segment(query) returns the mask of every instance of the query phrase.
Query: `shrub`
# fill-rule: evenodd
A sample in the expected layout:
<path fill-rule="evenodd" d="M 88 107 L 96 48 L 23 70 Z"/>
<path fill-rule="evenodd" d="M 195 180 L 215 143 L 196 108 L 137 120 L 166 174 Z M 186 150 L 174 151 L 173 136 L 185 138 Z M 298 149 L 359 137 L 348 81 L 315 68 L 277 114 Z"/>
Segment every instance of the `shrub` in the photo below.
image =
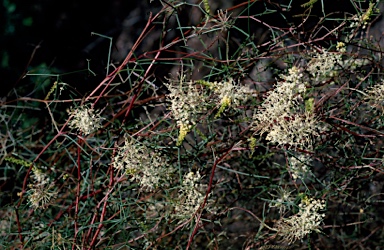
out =
<path fill-rule="evenodd" d="M 63 74 L 28 74 L 31 80 L 54 82 L 49 86 L 36 84 L 33 97 L 16 88 L 1 101 L 1 165 L 4 181 L 1 206 L 1 247 L 6 248 L 113 249 L 300 249 L 313 246 L 319 249 L 361 247 L 373 249 L 383 245 L 382 193 L 383 155 L 383 87 L 380 43 L 368 35 L 373 23 L 379 16 L 378 2 L 349 1 L 342 16 L 325 1 L 312 1 L 300 5 L 293 1 L 286 5 L 269 2 L 243 1 L 223 10 L 208 0 L 197 4 L 178 1 L 151 1 L 154 7 L 142 32 L 121 64 L 106 65 L 112 71 L 86 94 L 82 95 L 62 80 Z M 163 76 L 155 74 L 158 68 L 168 70 Z M 183 13 L 195 13 L 187 19 Z"/>

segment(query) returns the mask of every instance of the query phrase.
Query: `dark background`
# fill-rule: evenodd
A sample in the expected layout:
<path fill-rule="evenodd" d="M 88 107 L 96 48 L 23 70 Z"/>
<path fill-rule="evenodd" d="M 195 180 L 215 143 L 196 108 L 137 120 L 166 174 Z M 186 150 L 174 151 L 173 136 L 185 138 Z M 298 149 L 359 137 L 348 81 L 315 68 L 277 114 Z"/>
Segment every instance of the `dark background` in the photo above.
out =
<path fill-rule="evenodd" d="M 145 10 L 145 4 L 137 4 L 142 1 L 127 1 L 119 0 L 94 2 L 89 0 L 81 1 L 43 1 L 16 1 L 4 0 L 0 10 L 1 24 L 0 30 L 3 34 L 0 38 L 1 72 L 1 96 L 6 95 L 11 88 L 18 86 L 27 80 L 20 79 L 25 72 L 40 66 L 50 68 L 52 73 L 68 72 L 87 68 L 87 59 L 91 60 L 92 70 L 97 73 L 102 73 L 105 69 L 107 59 L 109 43 L 109 39 L 101 39 L 97 36 L 91 36 L 91 32 L 99 33 L 116 39 L 121 32 L 123 20 L 131 13 L 139 8 Z M 137 15 L 142 16 L 137 24 L 136 34 L 140 32 L 141 21 L 146 22 L 145 14 L 136 11 Z"/>
<path fill-rule="evenodd" d="M 0 97 L 6 96 L 11 89 L 29 84 L 30 79 L 22 79 L 26 72 L 35 73 L 41 68 L 49 69 L 49 73 L 67 73 L 87 69 L 87 60 L 90 60 L 90 66 L 96 76 L 91 75 L 87 72 L 80 74 L 69 74 L 63 80 L 71 84 L 82 81 L 82 86 L 86 89 L 101 81 L 105 75 L 108 55 L 109 39 L 105 39 L 95 35 L 91 36 L 92 31 L 113 38 L 114 43 L 111 61 L 117 64 L 127 53 L 145 26 L 150 12 L 156 13 L 161 7 L 160 1 L 154 0 L 151 4 L 147 1 L 117 0 L 96 2 L 88 0 L 80 1 L 70 0 L 62 1 L 36 0 L 32 1 L 8 0 L 3 0 L 0 9 L 0 29 L 2 33 L 0 40 L 0 67 L 1 83 Z M 300 5 L 309 1 L 305 0 L 292 1 L 292 9 L 288 12 L 284 12 L 282 7 L 291 1 L 277 0 L 275 1 L 259 1 L 250 8 L 248 14 L 262 13 L 263 9 L 277 10 L 276 14 L 272 14 L 257 16 L 270 25 L 287 28 L 291 25 L 298 25 L 302 20 L 294 16 L 302 13 L 304 10 Z M 322 14 L 320 2 L 324 3 L 326 13 L 337 12 L 342 19 L 345 12 L 355 13 L 355 11 L 348 0 L 323 0 L 315 4 L 310 16 L 311 20 L 307 21 L 300 38 L 306 40 Z M 263 32 L 254 22 L 250 28 L 247 20 L 243 19 L 237 22 L 236 26 L 253 34 L 257 40 Z M 220 1 L 211 1 L 212 14 L 221 8 L 228 8 L 244 2 L 239 0 Z M 190 25 L 191 14 L 187 8 L 181 8 L 179 15 L 185 26 Z M 241 42 L 243 35 L 233 30 L 232 36 Z M 334 24 L 325 22 L 323 24 L 329 30 L 333 28 Z M 322 36 L 327 29 L 321 29 L 317 36 Z M 81 90 L 81 85 L 75 87 Z M 200 1 L 187 1 L 196 3 Z M 160 72 L 165 74 L 165 69 Z M 120 46 L 116 46 L 119 42 Z"/>
<path fill-rule="evenodd" d="M 2 33 L 0 37 L 0 97 L 6 96 L 14 88 L 22 88 L 31 86 L 26 95 L 33 97 L 34 83 L 31 77 L 22 77 L 28 72 L 34 73 L 43 68 L 48 69 L 48 73 L 66 73 L 87 69 L 87 60 L 89 60 L 92 71 L 96 73 L 95 77 L 86 70 L 80 73 L 62 76 L 64 82 L 74 85 L 79 92 L 84 93 L 99 83 L 105 77 L 109 44 L 109 40 L 90 35 L 92 31 L 113 38 L 114 43 L 113 48 L 112 62 L 117 64 L 124 57 L 143 29 L 151 11 L 155 13 L 161 6 L 157 0 L 150 4 L 146 1 L 138 0 L 125 0 L 95 1 L 85 0 L 81 1 L 67 0 L 50 1 L 48 0 L 20 1 L 3 0 L 0 9 L 0 29 Z M 297 25 L 302 20 L 292 17 L 303 11 L 299 6 L 309 0 L 294 0 L 295 5 L 291 13 L 283 13 L 287 19 L 283 19 L 279 12 L 275 15 L 265 15 L 264 21 L 271 25 L 282 27 L 288 27 L 289 23 Z M 340 0 L 323 0 L 325 6 L 340 11 L 340 16 L 344 16 L 344 11 L 354 12 L 349 5 L 350 1 Z M 305 40 L 307 35 L 311 34 L 310 30 L 316 25 L 319 19 L 316 15 L 321 16 L 321 1 L 318 1 L 311 20 L 304 28 L 301 39 Z M 266 5 L 270 9 L 281 11 L 278 0 L 274 3 L 261 1 L 249 9 L 250 14 L 260 13 Z M 265 32 L 256 25 L 247 28 L 248 22 L 243 19 L 236 23 L 237 27 L 255 34 L 255 39 L 259 39 L 258 34 Z M 213 12 L 226 2 L 226 8 L 248 0 L 224 1 L 211 7 Z M 188 26 L 190 16 L 186 7 L 179 15 L 183 22 L 182 26 Z M 233 37 L 241 43 L 243 38 L 241 33 L 232 32 Z M 378 31 L 374 31 L 380 38 L 383 25 L 377 24 Z M 47 120 L 41 119 L 40 123 L 50 123 L 49 115 L 45 113 Z M 333 23 L 322 23 L 330 29 L 333 27 Z M 161 74 L 167 75 L 167 68 L 161 68 Z M 160 39 L 155 35 L 160 33 L 153 32 L 153 39 Z M 324 41 L 325 44 L 336 41 L 337 37 L 332 41 Z M 2 187 L 2 192 L 7 189 L 13 190 L 7 187 Z M 42 115 L 40 109 L 35 116 Z M 328 8 L 325 13 L 332 12 Z M 319 31 L 318 36 L 324 35 Z M 13 126 L 22 126 L 18 123 Z M 321 31 L 326 33 L 326 28 Z"/>

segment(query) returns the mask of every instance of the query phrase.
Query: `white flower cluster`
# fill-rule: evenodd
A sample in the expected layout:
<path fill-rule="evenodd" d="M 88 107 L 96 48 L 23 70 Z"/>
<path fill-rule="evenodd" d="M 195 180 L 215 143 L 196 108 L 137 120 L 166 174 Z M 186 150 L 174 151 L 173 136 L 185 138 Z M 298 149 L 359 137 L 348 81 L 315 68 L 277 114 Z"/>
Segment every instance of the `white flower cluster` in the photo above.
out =
<path fill-rule="evenodd" d="M 352 28 L 354 28 L 362 26 L 362 29 L 365 29 L 369 23 L 371 19 L 371 18 L 375 13 L 379 13 L 380 11 L 379 9 L 375 8 L 376 3 L 371 2 L 368 9 L 363 13 L 361 15 L 357 15 L 353 16 L 352 21 L 349 27 Z M 352 33 L 351 35 L 353 35 Z"/>
<path fill-rule="evenodd" d="M 324 50 L 320 52 L 321 53 L 315 51 L 311 54 L 312 58 L 308 64 L 308 66 L 307 70 L 308 70 L 315 81 L 325 81 L 331 77 L 335 76 L 337 73 L 336 69 L 339 65 L 343 65 L 342 54 L 338 53 L 332 53 Z"/>
<path fill-rule="evenodd" d="M 173 167 L 169 166 L 167 160 L 164 158 L 157 152 L 143 145 L 136 144 L 126 136 L 124 145 L 118 149 L 116 156 L 114 158 L 113 167 L 118 170 L 123 170 L 126 174 L 133 175 L 132 180 L 135 180 L 139 182 L 141 187 L 146 189 L 148 191 L 152 191 L 158 187 L 167 185 L 173 171 Z"/>
<path fill-rule="evenodd" d="M 240 101 L 243 101 L 247 99 L 250 93 L 249 89 L 245 87 L 237 85 L 234 83 L 233 79 L 229 79 L 228 81 L 220 82 L 212 82 L 210 88 L 217 94 L 221 104 L 227 99 L 227 101 L 228 99 L 230 104 L 239 105 Z"/>
<path fill-rule="evenodd" d="M 316 129 L 318 122 L 313 114 L 306 112 L 303 114 L 290 114 L 295 116 L 292 118 L 280 117 L 281 120 L 276 123 L 267 135 L 266 139 L 274 143 L 282 145 L 288 145 L 291 147 L 296 147 L 300 146 L 310 148 L 312 148 L 312 136 L 318 136 Z"/>
<path fill-rule="evenodd" d="M 200 206 L 203 202 L 206 195 L 203 193 L 205 185 L 200 184 L 201 180 L 201 176 L 199 172 L 194 173 L 190 172 L 185 175 L 183 181 L 182 186 L 179 192 L 179 196 L 180 198 L 178 202 L 175 207 L 175 217 L 182 219 L 189 218 L 198 210 Z"/>
<path fill-rule="evenodd" d="M 366 99 L 371 105 L 380 109 L 384 112 L 384 80 L 382 80 L 381 83 L 379 83 L 369 88 L 365 91 L 366 93 Z"/>
<path fill-rule="evenodd" d="M 180 126 L 179 136 L 177 141 L 177 145 L 181 144 L 187 134 L 197 122 L 200 115 L 206 113 L 207 109 L 208 96 L 204 92 L 204 87 L 192 81 L 184 82 L 184 76 L 180 76 L 180 80 L 177 84 L 171 83 L 167 85 L 168 90 L 169 88 L 170 93 L 167 97 L 171 102 L 171 106 L 172 114 L 175 119 L 178 126 Z"/>
<path fill-rule="evenodd" d="M 277 221 L 276 226 L 277 233 L 283 237 L 285 242 L 289 244 L 302 239 L 307 235 L 314 231 L 315 232 L 320 232 L 320 225 L 326 215 L 318 212 L 325 209 L 325 200 L 318 200 L 312 199 L 303 199 L 302 203 L 299 205 L 299 209 L 300 209 L 298 213 L 288 218 L 283 218 Z"/>
<path fill-rule="evenodd" d="M 253 129 L 260 132 L 260 134 L 267 133 L 266 139 L 279 145 L 289 145 L 290 147 L 305 146 L 311 147 L 312 143 L 312 136 L 318 135 L 316 129 L 318 122 L 313 113 L 311 112 L 306 112 L 304 102 L 302 96 L 306 89 L 305 84 L 302 80 L 303 75 L 298 68 L 292 66 L 287 76 L 282 76 L 284 80 L 278 84 L 274 90 L 270 92 L 268 96 L 262 105 L 262 108 L 253 115 L 254 125 Z"/>
<path fill-rule="evenodd" d="M 168 84 L 167 87 L 170 93 L 167 97 L 171 104 L 171 110 L 177 124 L 180 128 L 178 142 L 178 146 L 182 142 L 186 135 L 198 121 L 201 115 L 206 114 L 209 106 L 214 105 L 218 98 L 219 100 L 219 111 L 216 116 L 218 116 L 227 108 L 233 105 L 238 105 L 240 101 L 245 100 L 250 92 L 247 88 L 236 85 L 232 79 L 222 82 L 190 81 L 184 82 L 184 76 L 181 76 L 179 81 L 176 84 L 172 83 Z M 210 97 L 208 91 L 204 88 L 208 87 L 215 95 Z"/>
<path fill-rule="evenodd" d="M 336 46 L 336 50 L 343 53 L 346 52 L 346 46 L 344 42 L 337 42 Z"/>
<path fill-rule="evenodd" d="M 29 195 L 28 197 L 30 205 L 35 209 L 40 208 L 46 208 L 52 198 L 56 197 L 57 192 L 53 191 L 52 190 L 54 186 L 53 185 L 50 181 L 49 177 L 44 173 L 42 169 L 38 169 L 37 167 L 33 167 L 32 170 L 33 175 L 31 177 L 34 181 L 33 180 L 33 184 L 29 184 L 29 192 L 28 190 Z"/>
<path fill-rule="evenodd" d="M 210 100 L 213 101 L 218 101 L 219 109 L 215 117 L 219 117 L 224 110 L 234 105 L 239 105 L 241 101 L 245 101 L 249 97 L 251 93 L 250 89 L 242 86 L 236 85 L 233 80 L 234 79 L 230 79 L 222 82 L 216 82 L 218 81 L 213 82 L 199 81 L 210 88 L 215 93 L 216 97 Z"/>
<path fill-rule="evenodd" d="M 308 166 L 312 160 L 308 155 L 301 154 L 296 157 L 290 157 L 290 167 L 292 178 L 295 180 L 299 178 L 300 179 L 306 178 L 305 177 L 306 175 L 312 171 L 308 168 Z"/>
<path fill-rule="evenodd" d="M 280 119 L 282 117 L 290 117 L 292 113 L 297 109 L 296 104 L 301 102 L 301 93 L 305 92 L 305 85 L 301 79 L 303 75 L 298 68 L 292 67 L 289 71 L 287 76 L 281 76 L 286 81 L 279 82 L 275 89 L 271 91 L 266 99 L 262 105 L 262 110 L 256 113 L 254 117 L 256 120 L 264 125 L 262 129 L 263 132 L 269 130 L 269 126 L 266 125 L 272 121 Z"/>
<path fill-rule="evenodd" d="M 183 125 L 189 128 L 196 124 L 200 114 L 207 112 L 207 103 L 208 99 L 204 93 L 204 87 L 192 81 L 184 82 L 182 77 L 177 85 L 171 83 L 167 85 L 168 89 L 171 93 L 167 96 L 171 103 L 171 107 L 172 113 L 178 125 Z"/>
<path fill-rule="evenodd" d="M 101 123 L 102 119 L 99 113 L 97 113 L 94 109 L 90 108 L 89 108 L 85 105 L 72 109 L 71 109 L 67 111 L 70 116 L 73 115 L 73 118 L 71 119 L 69 123 L 69 127 L 76 129 L 81 132 L 85 135 L 87 135 L 96 130 L 102 127 Z"/>

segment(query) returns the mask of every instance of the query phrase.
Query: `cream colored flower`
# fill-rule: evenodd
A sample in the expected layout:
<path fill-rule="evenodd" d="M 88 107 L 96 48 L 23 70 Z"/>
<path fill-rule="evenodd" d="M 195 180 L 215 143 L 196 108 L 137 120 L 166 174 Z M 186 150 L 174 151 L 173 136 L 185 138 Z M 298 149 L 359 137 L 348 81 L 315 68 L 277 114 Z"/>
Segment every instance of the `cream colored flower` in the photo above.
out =
<path fill-rule="evenodd" d="M 32 167 L 32 172 L 31 179 L 33 179 L 33 183 L 29 184 L 28 197 L 29 202 L 31 206 L 35 209 L 40 208 L 45 208 L 50 203 L 51 199 L 55 198 L 57 194 L 57 192 L 53 190 L 54 186 L 51 182 L 49 176 L 48 176 L 44 173 L 44 169 L 40 169 L 36 167 Z"/>
<path fill-rule="evenodd" d="M 369 103 L 372 106 L 382 110 L 383 114 L 384 112 L 384 80 L 381 81 L 381 82 L 369 88 L 365 91 L 366 95 L 366 98 L 365 98 Z"/>
<path fill-rule="evenodd" d="M 290 147 L 306 147 L 311 146 L 313 137 L 318 135 L 317 129 L 319 122 L 313 113 L 314 112 L 305 112 L 305 104 L 302 96 L 306 90 L 305 86 L 306 84 L 302 79 L 303 75 L 298 68 L 292 67 L 286 76 L 282 76 L 285 81 L 279 83 L 274 90 L 270 92 L 263 104 L 261 105 L 261 109 L 257 110 L 253 117 L 253 130 L 257 131 L 260 135 L 266 133 L 266 139 L 272 143 L 282 146 L 287 145 Z"/>
<path fill-rule="evenodd" d="M 170 92 L 166 98 L 171 102 L 171 106 L 172 114 L 175 119 L 178 126 L 180 126 L 179 139 L 178 137 L 177 145 L 181 144 L 187 134 L 197 122 L 201 114 L 205 114 L 207 111 L 208 96 L 204 92 L 203 86 L 192 81 L 184 82 L 184 76 L 182 75 L 178 82 L 168 83 L 167 87 Z"/>
<path fill-rule="evenodd" d="M 169 180 L 174 169 L 160 153 L 145 146 L 134 142 L 135 141 L 126 137 L 124 145 L 118 149 L 116 156 L 114 158 L 113 167 L 116 169 L 125 171 L 126 174 L 132 175 L 132 180 L 135 180 L 139 182 L 141 187 L 149 191 L 153 191 L 156 187 L 164 186 L 169 184 Z"/>
<path fill-rule="evenodd" d="M 344 53 L 342 52 L 346 52 L 346 46 L 344 42 L 337 42 L 337 43 L 336 47 L 337 51 Z"/>
<path fill-rule="evenodd" d="M 220 82 L 208 82 L 203 80 L 195 81 L 184 81 L 184 76 L 181 76 L 178 82 L 174 82 L 167 85 L 167 87 L 170 92 L 167 98 L 171 103 L 171 108 L 173 116 L 174 117 L 179 128 L 179 136 L 177 141 L 177 145 L 181 144 L 187 134 L 198 121 L 202 115 L 206 114 L 210 106 L 219 105 L 219 110 L 215 117 L 219 117 L 224 110 L 234 105 L 238 105 L 242 101 L 248 98 L 250 91 L 248 88 L 236 85 L 232 79 Z"/>
<path fill-rule="evenodd" d="M 304 179 L 307 174 L 310 173 L 311 173 L 311 171 L 308 166 L 310 165 L 312 160 L 309 156 L 302 154 L 301 154 L 296 157 L 290 157 L 290 161 L 289 159 L 290 165 L 290 169 L 293 180 L 302 179 Z"/>
<path fill-rule="evenodd" d="M 324 51 L 318 52 L 316 51 L 310 54 L 312 58 L 308 64 L 307 70 L 308 70 L 315 81 L 321 81 L 323 82 L 336 75 L 337 73 L 338 65 L 343 65 L 342 54 L 338 53 L 334 53 L 323 50 Z M 339 47 L 342 44 L 338 44 Z"/>
<path fill-rule="evenodd" d="M 76 129 L 81 132 L 87 135 L 96 130 L 102 127 L 101 123 L 102 119 L 99 113 L 93 109 L 89 108 L 85 105 L 72 109 L 71 108 L 68 112 L 69 116 L 73 115 L 73 118 L 71 119 L 69 123 L 69 127 Z"/>
<path fill-rule="evenodd" d="M 277 221 L 275 228 L 280 236 L 283 237 L 283 241 L 289 244 L 291 244 L 297 240 L 302 240 L 304 237 L 312 232 L 320 232 L 320 225 L 326 215 L 318 212 L 325 209 L 325 200 L 318 200 L 312 199 L 303 199 L 301 204 L 299 206 L 299 212 L 296 214 L 288 218 L 283 218 Z"/>
<path fill-rule="evenodd" d="M 250 95 L 251 91 L 247 88 L 242 86 L 237 85 L 233 80 L 234 79 L 229 79 L 226 81 L 216 82 L 210 82 L 206 84 L 208 84 L 210 89 L 213 90 L 219 101 L 219 110 L 215 116 L 215 117 L 219 117 L 223 112 L 223 111 L 232 106 L 236 106 L 240 104 L 241 101 L 245 101 Z"/>
<path fill-rule="evenodd" d="M 189 218 L 194 215 L 194 214 L 199 208 L 204 201 L 205 197 L 205 193 L 207 186 L 201 183 L 202 178 L 198 170 L 196 173 L 190 172 L 185 175 L 183 181 L 182 185 L 179 191 L 179 198 L 175 206 L 175 212 L 174 217 L 181 219 L 185 219 Z M 207 210 L 213 212 L 211 206 L 211 202 L 209 199 L 205 207 Z"/>
<path fill-rule="evenodd" d="M 313 114 L 307 113 L 302 114 L 298 114 L 294 116 L 288 117 L 280 117 L 278 121 L 270 129 L 266 137 L 266 139 L 273 143 L 281 145 L 287 145 L 294 148 L 297 147 L 311 147 L 313 143 L 313 137 L 318 135 L 317 128 L 319 123 Z"/>

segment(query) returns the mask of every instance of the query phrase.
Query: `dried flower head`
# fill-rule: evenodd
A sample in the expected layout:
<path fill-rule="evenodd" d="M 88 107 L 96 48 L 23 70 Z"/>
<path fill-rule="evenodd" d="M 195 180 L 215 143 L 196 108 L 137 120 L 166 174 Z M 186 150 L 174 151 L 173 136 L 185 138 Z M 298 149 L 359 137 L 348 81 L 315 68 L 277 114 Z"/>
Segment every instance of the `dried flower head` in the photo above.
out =
<path fill-rule="evenodd" d="M 145 146 L 134 142 L 135 141 L 126 137 L 124 145 L 118 148 L 117 154 L 114 158 L 113 167 L 119 170 L 123 170 L 127 174 L 132 175 L 132 179 L 138 181 L 143 189 L 149 191 L 153 191 L 155 188 L 169 184 L 168 180 L 170 179 L 171 174 L 173 171 L 173 167 L 169 165 L 166 159 L 160 155 L 160 153 Z"/>
<path fill-rule="evenodd" d="M 325 209 L 325 200 L 320 200 L 310 199 L 304 198 L 299 206 L 299 212 L 291 217 L 278 220 L 275 226 L 278 234 L 283 237 L 283 241 L 289 244 L 291 244 L 297 240 L 301 240 L 307 235 L 314 231 L 315 232 L 320 232 L 320 225 L 326 215 L 318 212 Z"/>
<path fill-rule="evenodd" d="M 211 28 L 217 27 L 222 31 L 226 31 L 232 27 L 233 23 L 234 22 L 230 21 L 230 16 L 227 11 L 224 11 L 220 9 L 217 14 L 217 19 L 213 19 L 213 22 L 217 24 Z"/>
<path fill-rule="evenodd" d="M 270 203 L 269 202 L 269 207 L 275 207 L 279 209 L 280 216 L 281 214 L 282 216 L 285 212 L 287 208 L 291 208 L 291 207 L 294 203 L 294 197 L 291 196 L 292 191 L 288 191 L 286 190 L 281 187 L 278 187 L 280 188 L 276 190 L 277 194 L 269 194 L 273 197 L 277 197 Z"/>
<path fill-rule="evenodd" d="M 53 186 L 39 186 L 35 187 L 31 186 L 29 190 L 30 195 L 29 196 L 29 201 L 31 205 L 34 209 L 47 207 L 52 198 L 56 197 L 57 193 L 53 191 L 52 190 Z"/>
<path fill-rule="evenodd" d="M 102 127 L 101 123 L 102 119 L 99 113 L 92 108 L 90 108 L 85 105 L 72 109 L 71 109 L 67 111 L 70 116 L 73 116 L 69 123 L 69 127 L 76 129 L 81 132 L 87 135 L 96 130 Z"/>
<path fill-rule="evenodd" d="M 50 178 L 44 173 L 44 169 L 40 169 L 36 167 L 32 167 L 32 173 L 31 178 L 33 179 L 33 183 L 29 184 L 30 189 L 28 191 L 28 195 L 29 193 L 28 199 L 30 204 L 34 209 L 47 207 L 52 198 L 56 197 L 57 193 L 57 192 L 53 191 L 54 185 L 50 182 Z"/>

